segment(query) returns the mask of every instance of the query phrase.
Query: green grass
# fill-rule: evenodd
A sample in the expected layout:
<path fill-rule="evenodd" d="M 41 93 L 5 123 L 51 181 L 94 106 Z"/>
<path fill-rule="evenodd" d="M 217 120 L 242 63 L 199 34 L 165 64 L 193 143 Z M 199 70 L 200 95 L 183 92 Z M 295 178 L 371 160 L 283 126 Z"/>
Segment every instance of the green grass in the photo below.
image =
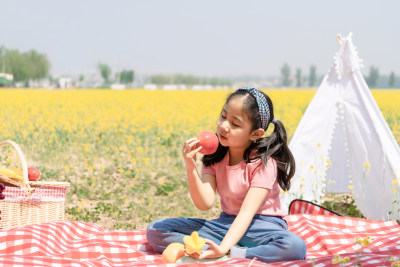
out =
<path fill-rule="evenodd" d="M 324 207 L 335 212 L 344 216 L 358 218 L 365 218 L 361 212 L 357 207 L 353 198 L 351 194 L 327 194 L 324 198 L 322 205 Z"/>

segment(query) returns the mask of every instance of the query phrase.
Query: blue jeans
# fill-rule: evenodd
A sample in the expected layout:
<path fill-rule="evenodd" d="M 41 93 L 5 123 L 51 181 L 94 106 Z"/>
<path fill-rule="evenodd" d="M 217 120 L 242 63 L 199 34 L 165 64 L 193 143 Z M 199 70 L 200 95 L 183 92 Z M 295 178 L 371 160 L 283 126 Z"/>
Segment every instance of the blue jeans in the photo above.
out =
<path fill-rule="evenodd" d="M 269 262 L 273 262 L 305 259 L 306 253 L 306 246 L 304 241 L 297 235 L 287 230 L 288 227 L 286 222 L 283 218 L 256 214 L 247 230 L 236 246 L 231 248 L 231 258 L 239 258 L 237 257 L 253 259 L 255 256 L 259 261 Z M 162 253 L 165 248 L 171 243 L 177 242 L 183 244 L 183 237 L 197 231 L 200 237 L 208 238 L 219 245 L 236 217 L 222 212 L 219 218 L 211 220 L 207 220 L 196 218 L 171 218 L 158 220 L 149 224 L 147 230 L 147 239 L 151 247 L 157 252 Z"/>

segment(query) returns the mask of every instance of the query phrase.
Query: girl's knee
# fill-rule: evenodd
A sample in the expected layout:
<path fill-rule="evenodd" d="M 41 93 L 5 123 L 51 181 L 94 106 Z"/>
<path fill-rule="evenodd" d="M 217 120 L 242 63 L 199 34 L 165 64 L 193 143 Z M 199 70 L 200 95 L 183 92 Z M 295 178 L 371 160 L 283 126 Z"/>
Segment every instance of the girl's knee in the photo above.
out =
<path fill-rule="evenodd" d="M 297 235 L 292 233 L 291 237 L 290 235 L 290 240 L 288 240 L 290 244 L 287 248 L 287 260 L 302 260 L 306 258 L 306 245 L 303 239 L 298 236 Z"/>
<path fill-rule="evenodd" d="M 165 232 L 165 229 L 162 228 L 162 224 L 161 220 L 157 220 L 159 221 L 154 221 L 150 223 L 147 227 L 146 234 L 146 238 L 150 246 L 157 252 L 163 251 L 162 232 Z"/>
<path fill-rule="evenodd" d="M 156 220 L 147 225 L 147 233 L 150 234 L 157 233 L 164 230 L 164 231 L 169 229 L 174 221 L 170 218 L 166 219 L 162 219 Z"/>
<path fill-rule="evenodd" d="M 146 234 L 147 238 L 150 234 L 150 236 L 158 232 L 159 228 L 157 226 L 159 225 L 159 221 L 155 221 L 151 222 L 147 227 Z"/>

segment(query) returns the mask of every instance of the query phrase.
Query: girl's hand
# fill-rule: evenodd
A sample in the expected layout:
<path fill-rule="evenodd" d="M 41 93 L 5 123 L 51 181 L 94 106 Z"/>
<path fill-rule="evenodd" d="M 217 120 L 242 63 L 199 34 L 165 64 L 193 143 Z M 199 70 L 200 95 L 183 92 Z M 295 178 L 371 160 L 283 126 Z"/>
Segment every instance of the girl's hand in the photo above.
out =
<path fill-rule="evenodd" d="M 205 239 L 206 243 L 206 244 L 210 245 L 210 248 L 208 250 L 201 252 L 200 256 L 196 253 L 190 255 L 190 256 L 200 260 L 202 259 L 211 258 L 219 258 L 225 255 L 229 252 L 229 248 L 227 249 L 224 248 L 218 245 L 212 241 L 208 239 Z"/>
<path fill-rule="evenodd" d="M 196 160 L 196 153 L 200 151 L 202 147 L 198 145 L 200 141 L 198 138 L 190 138 L 185 142 L 183 147 L 182 152 L 185 162 L 191 161 L 195 162 Z"/>

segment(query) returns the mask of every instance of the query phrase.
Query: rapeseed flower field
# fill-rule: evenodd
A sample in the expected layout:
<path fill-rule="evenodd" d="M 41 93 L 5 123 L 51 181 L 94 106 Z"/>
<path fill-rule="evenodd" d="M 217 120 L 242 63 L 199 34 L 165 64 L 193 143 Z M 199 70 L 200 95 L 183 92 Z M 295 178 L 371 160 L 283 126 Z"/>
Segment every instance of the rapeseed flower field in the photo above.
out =
<path fill-rule="evenodd" d="M 207 213 L 197 211 L 191 201 L 188 193 L 184 166 L 181 154 L 181 149 L 184 141 L 202 130 L 214 131 L 217 119 L 229 90 L 201 91 L 164 91 L 128 90 L 122 91 L 100 90 L 74 90 L 58 91 L 36 90 L 14 90 L 2 89 L 0 93 L 0 140 L 12 140 L 21 145 L 29 165 L 36 167 L 42 171 L 42 180 L 71 182 L 71 186 L 68 190 L 66 204 L 67 219 L 94 222 L 108 229 L 130 229 L 141 228 L 152 220 L 164 217 L 186 216 L 215 217 L 219 212 L 219 202 Z M 263 90 L 274 100 L 275 116 L 283 122 L 287 129 L 290 140 L 308 104 L 316 92 L 315 90 Z M 373 94 L 396 139 L 400 144 L 400 90 L 374 90 Z"/>

